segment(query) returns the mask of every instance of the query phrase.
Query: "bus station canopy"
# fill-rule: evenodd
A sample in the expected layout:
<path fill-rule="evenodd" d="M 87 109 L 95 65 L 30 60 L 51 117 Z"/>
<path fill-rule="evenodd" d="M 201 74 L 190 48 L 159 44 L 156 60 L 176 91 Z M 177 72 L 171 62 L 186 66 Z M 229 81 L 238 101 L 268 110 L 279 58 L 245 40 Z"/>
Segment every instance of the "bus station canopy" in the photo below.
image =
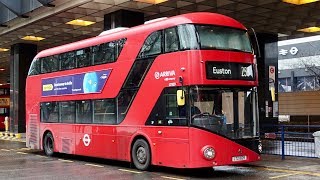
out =
<path fill-rule="evenodd" d="M 48 48 L 99 35 L 103 31 L 104 23 L 104 15 L 122 9 L 143 12 L 146 20 L 162 17 L 168 17 L 180 14 L 205 11 L 223 14 L 234 18 L 242 23 L 248 28 L 254 28 L 256 32 L 278 34 L 279 39 L 287 39 L 310 36 L 319 34 L 320 27 L 318 19 L 320 16 L 320 3 L 315 0 L 254 0 L 256 1 L 248 0 L 13 0 L 0 0 L 0 69 L 4 69 L 0 75 L 0 82 L 4 82 L 2 78 L 7 78 L 9 75 L 9 55 L 11 45 L 19 43 L 28 43 L 37 44 L 39 51 Z M 69 24 L 70 22 L 78 19 L 92 22 L 94 23 L 86 26 Z M 303 2 L 307 4 L 301 4 Z"/>

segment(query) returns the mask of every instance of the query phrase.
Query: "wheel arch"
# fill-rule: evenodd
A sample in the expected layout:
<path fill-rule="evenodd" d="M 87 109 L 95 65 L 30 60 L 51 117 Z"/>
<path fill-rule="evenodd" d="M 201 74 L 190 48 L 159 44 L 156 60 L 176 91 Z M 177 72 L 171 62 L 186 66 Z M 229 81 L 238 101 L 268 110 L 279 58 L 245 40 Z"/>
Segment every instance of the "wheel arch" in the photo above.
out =
<path fill-rule="evenodd" d="M 136 133 L 136 134 L 132 136 L 130 143 L 129 150 L 129 162 L 133 162 L 131 154 L 132 149 L 134 144 L 136 140 L 141 139 L 145 140 L 147 143 L 149 147 L 150 151 L 150 156 L 151 160 L 150 161 L 152 165 L 153 163 L 154 156 L 153 158 L 154 150 L 152 144 L 152 142 L 150 138 L 145 134 L 140 132 L 141 133 Z"/>
<path fill-rule="evenodd" d="M 55 138 L 53 133 L 52 130 L 48 129 L 45 129 L 42 134 L 41 139 L 41 150 L 45 149 L 43 148 L 44 138 L 46 135 L 46 134 L 51 133 L 53 137 L 54 141 L 54 147 L 56 147 L 55 144 L 56 146 L 55 142 Z"/>

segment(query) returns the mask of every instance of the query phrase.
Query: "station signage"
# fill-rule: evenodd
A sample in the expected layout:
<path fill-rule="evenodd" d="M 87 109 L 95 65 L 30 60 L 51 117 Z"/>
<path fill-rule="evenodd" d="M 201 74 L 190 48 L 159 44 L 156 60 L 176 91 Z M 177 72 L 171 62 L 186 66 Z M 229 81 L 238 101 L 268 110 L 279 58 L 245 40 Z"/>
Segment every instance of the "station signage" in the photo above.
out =
<path fill-rule="evenodd" d="M 226 62 L 206 62 L 206 75 L 207 79 L 212 79 L 231 80 L 254 80 L 254 68 L 253 64 L 236 63 Z"/>
<path fill-rule="evenodd" d="M 278 48 L 278 58 L 279 60 L 290 59 L 305 57 L 318 56 L 319 54 L 320 45 L 320 41 L 319 40 L 317 41 L 303 42 L 299 43 L 297 39 L 297 43 L 289 44 L 291 43 L 279 45 Z"/>
<path fill-rule="evenodd" d="M 111 70 L 112 69 L 107 69 L 109 70 L 104 70 L 84 73 L 67 75 L 68 76 L 62 76 L 44 79 L 42 79 L 42 96 L 47 97 L 45 96 L 67 95 L 82 94 L 97 93 L 101 93 L 109 76 L 110 76 Z"/>

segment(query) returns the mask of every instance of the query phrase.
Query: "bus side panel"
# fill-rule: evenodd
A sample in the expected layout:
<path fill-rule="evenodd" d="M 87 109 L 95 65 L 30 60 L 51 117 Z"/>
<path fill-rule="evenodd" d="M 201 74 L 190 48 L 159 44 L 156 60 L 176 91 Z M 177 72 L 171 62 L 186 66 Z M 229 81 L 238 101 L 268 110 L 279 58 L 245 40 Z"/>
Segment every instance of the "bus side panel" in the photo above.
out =
<path fill-rule="evenodd" d="M 59 152 L 61 146 L 59 142 L 60 142 L 59 137 L 60 132 L 57 124 L 53 123 L 40 123 L 40 131 L 39 136 L 40 146 L 43 151 L 43 146 L 44 136 L 47 131 L 51 132 L 53 136 L 54 140 L 54 152 Z"/>
<path fill-rule="evenodd" d="M 58 136 L 59 134 L 59 138 L 55 139 L 56 142 L 58 140 L 59 147 L 61 147 L 58 150 L 59 152 L 69 154 L 74 154 L 75 152 L 75 135 L 73 132 L 74 126 L 70 124 L 60 124 L 58 125 L 57 125 L 52 129 L 59 130 Z"/>
<path fill-rule="evenodd" d="M 190 167 L 192 168 L 209 167 L 225 165 L 245 163 L 259 160 L 260 158 L 259 154 L 230 140 L 220 136 L 200 129 L 195 128 L 191 128 L 189 133 L 190 137 L 190 163 L 191 163 Z M 214 148 L 215 152 L 215 156 L 212 160 L 208 160 L 204 158 L 202 150 L 206 146 L 210 146 Z M 241 156 L 246 156 L 246 160 L 238 161 L 233 161 L 231 157 L 238 157 Z"/>
<path fill-rule="evenodd" d="M 100 157 L 105 158 L 112 159 L 116 158 L 117 151 L 116 150 L 116 145 L 117 139 L 115 134 L 116 130 L 115 126 L 109 126 L 105 125 L 101 126 L 94 125 L 96 126 L 88 125 L 75 125 L 75 145 L 76 149 L 75 153 L 79 155 L 91 156 L 96 157 Z"/>
<path fill-rule="evenodd" d="M 33 77 L 28 77 L 26 81 L 26 133 L 26 146 L 33 149 L 42 149 L 41 139 L 42 139 L 40 132 L 41 132 L 40 125 L 40 117 L 41 119 L 40 110 L 40 105 L 39 101 L 40 97 L 38 97 L 39 92 L 36 92 L 40 90 L 39 89 L 31 85 L 31 81 L 33 85 L 34 84 L 37 84 L 39 82 L 39 78 L 37 76 Z"/>
<path fill-rule="evenodd" d="M 133 143 L 134 138 L 138 136 L 142 136 L 146 138 L 148 141 L 148 143 L 151 143 L 149 138 L 146 134 L 148 134 L 148 132 L 141 132 L 141 128 L 137 126 L 118 126 L 117 129 L 117 148 L 115 149 L 117 152 L 117 158 L 115 159 L 127 161 L 131 162 L 131 146 L 132 146 L 134 142 Z M 152 148 L 151 146 L 151 150 L 152 152 Z"/>
<path fill-rule="evenodd" d="M 153 161 L 155 165 L 159 165 L 163 166 L 181 168 L 185 168 L 189 167 L 189 132 L 188 127 L 175 127 L 161 126 L 151 128 L 155 137 L 152 137 L 154 144 L 154 151 L 153 155 L 154 161 Z"/>
<path fill-rule="evenodd" d="M 118 135 L 117 140 L 118 149 L 117 147 L 118 156 L 116 159 L 120 160 L 131 161 L 131 148 L 138 137 L 146 139 L 150 147 L 152 164 L 156 165 L 181 168 L 185 168 L 189 166 L 189 147 L 188 134 L 189 132 L 188 127 L 175 127 L 153 126 L 137 128 L 138 127 L 123 126 L 125 127 L 118 127 Z M 125 148 L 127 150 L 125 153 Z"/>
<path fill-rule="evenodd" d="M 45 135 L 47 131 L 52 133 L 54 140 L 54 152 L 57 152 L 69 154 L 74 154 L 75 152 L 75 136 L 73 132 L 74 127 L 73 126 L 73 125 L 66 124 L 48 123 L 41 123 L 40 126 L 40 137 L 39 137 L 41 144 L 41 149 L 43 149 L 42 145 L 44 140 Z"/>

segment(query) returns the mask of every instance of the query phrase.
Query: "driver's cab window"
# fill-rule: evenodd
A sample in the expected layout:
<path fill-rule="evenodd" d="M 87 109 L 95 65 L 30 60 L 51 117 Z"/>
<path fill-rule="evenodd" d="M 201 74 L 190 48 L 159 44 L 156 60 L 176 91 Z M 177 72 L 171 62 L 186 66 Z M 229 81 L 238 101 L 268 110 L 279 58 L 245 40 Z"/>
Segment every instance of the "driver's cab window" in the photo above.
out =
<path fill-rule="evenodd" d="M 223 112 L 226 117 L 226 124 L 233 124 L 234 118 L 234 114 L 233 109 L 234 111 L 233 98 L 233 92 L 225 92 L 223 93 L 222 94 L 222 108 Z"/>
<path fill-rule="evenodd" d="M 146 123 L 146 125 L 167 126 L 187 126 L 188 107 L 189 107 L 187 103 L 183 106 L 178 106 L 177 101 L 177 94 L 176 96 L 177 88 L 175 87 L 171 87 L 163 90 L 163 91 L 152 111 Z M 186 99 L 187 97 L 188 96 L 186 92 Z M 188 102 L 187 98 L 185 102 Z"/>

